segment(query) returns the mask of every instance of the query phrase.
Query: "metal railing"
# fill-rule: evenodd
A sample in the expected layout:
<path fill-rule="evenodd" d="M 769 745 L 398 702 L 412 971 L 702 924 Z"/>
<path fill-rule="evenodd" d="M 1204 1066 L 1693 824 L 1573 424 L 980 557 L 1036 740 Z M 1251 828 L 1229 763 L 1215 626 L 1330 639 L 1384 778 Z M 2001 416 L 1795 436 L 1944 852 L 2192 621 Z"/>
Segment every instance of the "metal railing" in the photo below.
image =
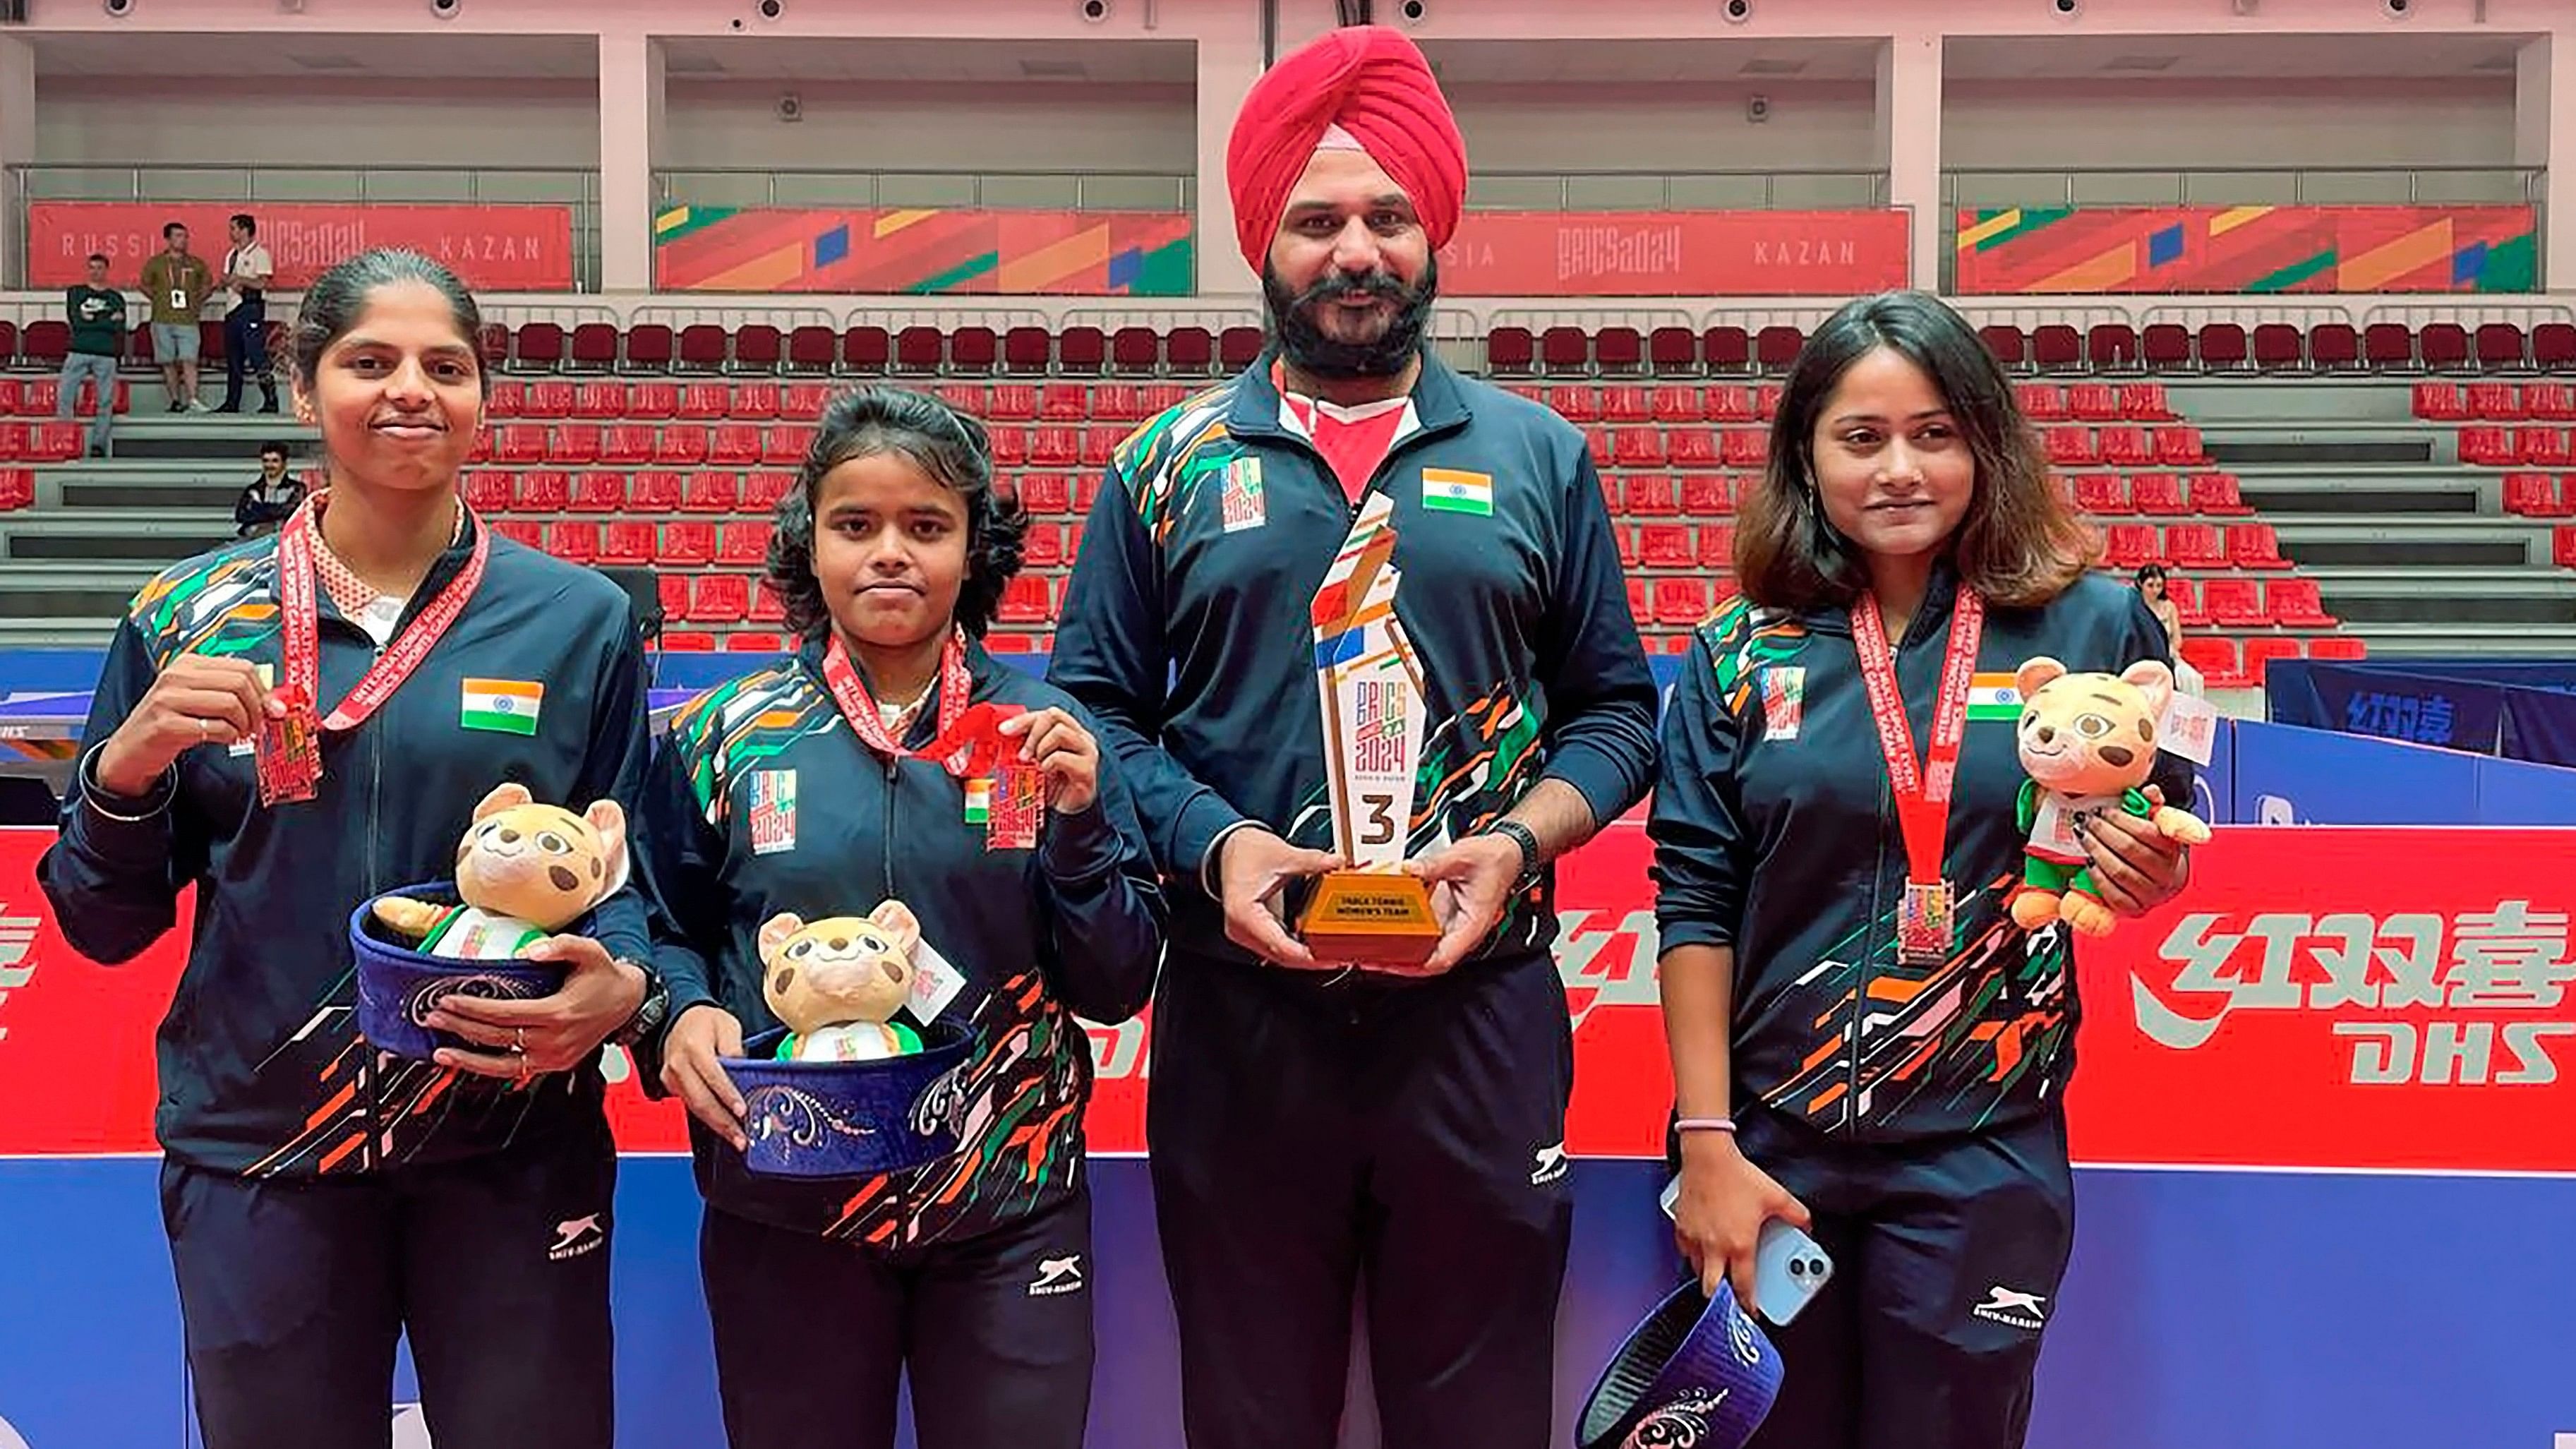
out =
<path fill-rule="evenodd" d="M 575 288 L 595 292 L 599 287 L 600 219 L 597 172 L 583 169 L 521 167 L 249 165 L 130 163 L 27 163 L 7 166 L 5 224 L 11 229 L 13 268 L 6 285 L 24 288 L 28 208 L 38 201 L 275 203 L 564 204 L 572 208 Z"/>
<path fill-rule="evenodd" d="M 784 169 L 741 167 L 656 170 L 653 183 L 656 206 L 923 208 L 1191 212 L 1196 206 L 1196 178 L 1180 173 L 1116 170 L 1058 171 L 969 171 L 913 169 Z"/>
<path fill-rule="evenodd" d="M 1470 210 L 1590 212 L 1732 210 L 1841 210 L 1883 208 L 1889 205 L 1888 177 L 1884 171 L 1704 170 L 1676 171 L 1602 169 L 1579 172 L 1477 170 L 1468 203 Z"/>

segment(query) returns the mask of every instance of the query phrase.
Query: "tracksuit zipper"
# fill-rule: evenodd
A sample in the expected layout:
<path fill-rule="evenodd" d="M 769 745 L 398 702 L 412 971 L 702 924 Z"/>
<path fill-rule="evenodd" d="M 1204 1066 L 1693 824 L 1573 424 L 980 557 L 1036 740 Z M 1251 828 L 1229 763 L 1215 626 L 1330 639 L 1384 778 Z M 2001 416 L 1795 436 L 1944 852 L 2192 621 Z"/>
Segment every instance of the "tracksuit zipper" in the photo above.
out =
<path fill-rule="evenodd" d="M 894 871 L 896 807 L 899 781 L 899 763 L 894 757 L 888 757 L 883 761 L 886 798 L 881 835 L 883 900 L 896 899 L 895 875 Z M 896 1173 L 887 1178 L 898 1222 L 911 1221 L 911 1211 L 905 1190 L 908 1174 Z"/>

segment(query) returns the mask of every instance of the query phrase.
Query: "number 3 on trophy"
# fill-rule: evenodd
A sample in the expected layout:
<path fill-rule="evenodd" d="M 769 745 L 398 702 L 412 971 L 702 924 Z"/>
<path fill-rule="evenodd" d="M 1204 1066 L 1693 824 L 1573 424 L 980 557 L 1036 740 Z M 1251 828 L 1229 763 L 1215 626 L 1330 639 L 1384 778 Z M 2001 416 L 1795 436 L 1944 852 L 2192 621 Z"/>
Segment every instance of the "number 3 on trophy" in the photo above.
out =
<path fill-rule="evenodd" d="M 1367 812 L 1365 831 L 1359 843 L 1365 846 L 1382 846 L 1395 840 L 1396 823 L 1392 816 L 1393 796 L 1380 793 L 1362 795 L 1362 802 Z"/>

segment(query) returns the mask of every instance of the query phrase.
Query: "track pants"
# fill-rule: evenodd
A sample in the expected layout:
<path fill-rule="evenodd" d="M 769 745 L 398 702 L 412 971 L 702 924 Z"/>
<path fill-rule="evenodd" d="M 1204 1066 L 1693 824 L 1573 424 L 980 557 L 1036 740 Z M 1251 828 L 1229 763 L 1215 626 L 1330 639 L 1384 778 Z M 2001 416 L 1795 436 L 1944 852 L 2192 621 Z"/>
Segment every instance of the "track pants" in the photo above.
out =
<path fill-rule="evenodd" d="M 734 1449 L 893 1449 L 899 1376 L 909 1375 L 918 1449 L 1081 1449 L 1088 1414 L 1094 1354 L 1089 1195 L 1085 1187 L 1063 1203 L 977 1238 L 888 1254 L 850 1242 L 769 1226 L 710 1207 L 702 1221 L 701 1260 L 728 1439 Z"/>
<path fill-rule="evenodd" d="M 381 1449 L 389 1443 L 396 1341 L 408 1331 L 429 1430 L 441 1449 L 611 1449 L 613 1408 L 609 1241 L 616 1162 L 605 1124 L 473 1160 L 342 1178 L 254 1180 L 165 1160 L 160 1193 L 177 1276 L 189 1365 L 204 1449 Z"/>
<path fill-rule="evenodd" d="M 1156 995 L 1149 1130 L 1158 1229 L 1178 1318 L 1185 1430 L 1191 1449 L 1332 1449 L 1347 1383 L 1354 1293 L 1363 1291 L 1373 1379 L 1387 1445 L 1470 1444 L 1482 1449 L 1543 1449 L 1551 1440 L 1554 1323 L 1573 1211 L 1562 1134 L 1573 1069 L 1566 1001 L 1553 961 L 1544 955 L 1471 965 L 1441 979 L 1400 985 L 1354 976 L 1329 985 L 1309 974 L 1172 955 Z"/>
<path fill-rule="evenodd" d="M 264 297 L 238 301 L 224 319 L 227 385 L 225 410 L 238 411 L 242 404 L 245 375 L 249 375 L 261 388 L 267 408 L 273 411 L 277 407 L 278 395 L 268 350 L 265 329 L 266 311 Z"/>
<path fill-rule="evenodd" d="M 1811 1209 L 1817 1239 L 1834 1263 L 1834 1277 L 1787 1329 L 1764 1323 L 1782 1355 L 1786 1374 L 1779 1399 L 1747 1449 L 2018 1449 L 2024 1441 L 2039 1350 L 2071 1248 L 2073 1193 L 2062 1118 L 2053 1114 L 2003 1130 L 1932 1142 L 1866 1146 L 1835 1141 L 1776 1113 L 1754 1108 L 1739 1116 L 1742 1151 Z"/>

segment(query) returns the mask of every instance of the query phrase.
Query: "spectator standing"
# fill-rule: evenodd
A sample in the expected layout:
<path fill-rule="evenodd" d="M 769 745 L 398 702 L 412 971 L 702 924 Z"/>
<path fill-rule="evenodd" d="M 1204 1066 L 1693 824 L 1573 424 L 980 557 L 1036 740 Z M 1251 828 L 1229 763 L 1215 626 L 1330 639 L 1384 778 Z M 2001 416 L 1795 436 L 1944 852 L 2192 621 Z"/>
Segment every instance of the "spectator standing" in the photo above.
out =
<path fill-rule="evenodd" d="M 265 292 L 275 271 L 269 251 L 258 241 L 255 217 L 239 212 L 230 217 L 229 232 L 232 246 L 226 257 L 221 285 L 235 297 L 224 321 L 227 398 L 217 412 L 241 412 L 245 370 L 255 375 L 265 398 L 260 412 L 274 415 L 280 409 L 265 336 Z"/>
<path fill-rule="evenodd" d="M 89 431 L 88 454 L 92 457 L 107 457 L 114 411 L 116 364 L 125 336 L 126 300 L 122 292 L 108 284 L 109 261 L 102 253 L 88 256 L 86 282 L 67 288 L 65 307 L 71 339 L 58 382 L 57 421 L 72 417 L 84 378 L 93 384 L 97 395 L 97 410 Z"/>
<path fill-rule="evenodd" d="M 198 317 L 215 282 L 210 268 L 189 250 L 189 232 L 184 224 L 174 221 L 164 226 L 165 249 L 145 261 L 141 281 L 149 297 L 154 356 L 160 365 L 169 395 L 171 412 L 204 411 L 197 397 L 199 344 Z"/>

